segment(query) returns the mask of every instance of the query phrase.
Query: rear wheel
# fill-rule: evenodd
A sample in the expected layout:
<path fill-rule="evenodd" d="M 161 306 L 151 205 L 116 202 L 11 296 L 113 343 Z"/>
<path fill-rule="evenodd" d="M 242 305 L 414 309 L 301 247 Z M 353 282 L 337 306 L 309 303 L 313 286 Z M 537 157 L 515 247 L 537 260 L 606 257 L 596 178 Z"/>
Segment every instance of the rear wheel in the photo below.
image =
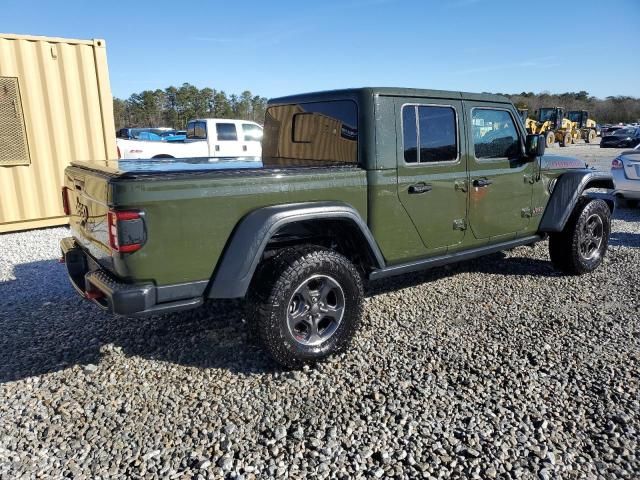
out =
<path fill-rule="evenodd" d="M 549 245 L 550 257 L 554 267 L 565 273 L 577 275 L 593 271 L 601 264 L 606 253 L 608 246 L 610 231 L 610 218 L 611 214 L 608 205 L 602 200 L 594 200 L 584 199 L 579 202 L 562 232 L 554 233 L 550 235 Z"/>
<path fill-rule="evenodd" d="M 256 274 L 250 297 L 251 313 L 259 339 L 270 355 L 278 362 L 287 367 L 296 368 L 304 364 L 316 362 L 345 349 L 358 329 L 362 310 L 363 288 L 361 277 L 354 265 L 343 255 L 328 249 L 310 247 L 301 249 L 287 248 L 277 254 L 274 258 L 263 263 Z"/>
<path fill-rule="evenodd" d="M 569 132 L 565 132 L 563 136 L 561 137 L 560 146 L 563 147 L 570 145 L 572 141 L 571 133 Z"/>
<path fill-rule="evenodd" d="M 546 146 L 547 147 L 552 147 L 555 142 L 555 135 L 553 131 L 548 131 L 545 136 Z"/>

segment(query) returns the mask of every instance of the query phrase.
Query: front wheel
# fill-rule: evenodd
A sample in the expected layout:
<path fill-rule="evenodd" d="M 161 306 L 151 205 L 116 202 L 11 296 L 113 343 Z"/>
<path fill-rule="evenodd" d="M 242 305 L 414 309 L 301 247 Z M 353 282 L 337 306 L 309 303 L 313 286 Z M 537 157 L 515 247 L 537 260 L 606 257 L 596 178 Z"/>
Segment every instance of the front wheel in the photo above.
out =
<path fill-rule="evenodd" d="M 358 329 L 362 312 L 363 288 L 361 277 L 354 265 L 343 255 L 328 249 L 310 247 L 301 249 L 293 248 L 284 249 L 271 259 L 263 263 L 257 271 L 250 296 L 251 311 L 260 341 L 271 356 L 279 363 L 290 368 L 298 368 L 304 364 L 316 362 L 345 349 Z"/>
<path fill-rule="evenodd" d="M 594 130 L 589 130 L 589 131 L 586 137 L 586 142 L 589 143 L 593 143 L 596 139 L 596 131 Z"/>
<path fill-rule="evenodd" d="M 545 136 L 546 146 L 547 147 L 552 147 L 555 142 L 556 141 L 554 132 L 552 131 L 548 131 Z"/>
<path fill-rule="evenodd" d="M 596 200 L 582 199 L 576 207 L 562 232 L 550 234 L 549 245 L 550 256 L 554 267 L 565 273 L 576 275 L 590 272 L 596 269 L 602 262 L 608 247 L 610 231 L 611 213 L 607 204 L 602 200 Z"/>

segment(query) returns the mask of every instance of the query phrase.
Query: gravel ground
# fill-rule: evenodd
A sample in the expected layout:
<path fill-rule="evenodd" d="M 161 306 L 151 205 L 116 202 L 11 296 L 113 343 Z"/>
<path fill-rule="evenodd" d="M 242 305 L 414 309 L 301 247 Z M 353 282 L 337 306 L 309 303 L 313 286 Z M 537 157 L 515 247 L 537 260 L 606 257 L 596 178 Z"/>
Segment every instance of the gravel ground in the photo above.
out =
<path fill-rule="evenodd" d="M 463 478 L 637 478 L 640 471 L 640 296 L 640 210 L 619 209 L 613 228 L 610 250 L 601 269 L 590 275 L 570 278 L 555 273 L 548 260 L 546 243 L 375 285 L 366 303 L 364 324 L 350 351 L 314 368 L 290 373 L 279 368 L 246 338 L 241 303 L 219 302 L 193 313 L 145 319 L 112 318 L 79 299 L 68 284 L 63 265 L 57 264 L 58 240 L 68 234 L 64 228 L 0 235 L 0 478 L 59 477 L 86 478 Z"/>

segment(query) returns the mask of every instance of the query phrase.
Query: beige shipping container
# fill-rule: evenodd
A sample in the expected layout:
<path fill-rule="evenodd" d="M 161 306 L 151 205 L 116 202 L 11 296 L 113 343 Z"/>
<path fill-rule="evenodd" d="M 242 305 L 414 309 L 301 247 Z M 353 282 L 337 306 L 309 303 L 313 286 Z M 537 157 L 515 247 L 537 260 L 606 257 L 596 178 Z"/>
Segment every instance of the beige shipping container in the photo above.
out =
<path fill-rule="evenodd" d="M 62 208 L 61 189 L 64 168 L 73 160 L 103 160 L 117 158 L 112 97 L 109 80 L 105 42 L 101 40 L 78 40 L 6 34 L 0 34 L 0 233 L 19 230 L 66 224 L 67 220 Z"/>

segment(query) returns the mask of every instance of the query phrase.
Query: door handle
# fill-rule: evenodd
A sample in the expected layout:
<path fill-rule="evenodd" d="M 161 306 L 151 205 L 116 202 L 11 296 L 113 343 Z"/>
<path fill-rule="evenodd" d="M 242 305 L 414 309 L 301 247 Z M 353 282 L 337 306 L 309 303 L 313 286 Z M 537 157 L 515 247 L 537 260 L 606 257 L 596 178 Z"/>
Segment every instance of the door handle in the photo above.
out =
<path fill-rule="evenodd" d="M 494 182 L 491 180 L 482 178 L 480 179 L 475 179 L 473 182 L 473 186 L 476 187 L 486 187 L 492 184 Z"/>
<path fill-rule="evenodd" d="M 409 194 L 420 194 L 428 192 L 432 190 L 432 186 L 431 184 L 427 184 L 423 182 L 419 182 L 419 183 L 409 186 L 408 191 Z"/>

